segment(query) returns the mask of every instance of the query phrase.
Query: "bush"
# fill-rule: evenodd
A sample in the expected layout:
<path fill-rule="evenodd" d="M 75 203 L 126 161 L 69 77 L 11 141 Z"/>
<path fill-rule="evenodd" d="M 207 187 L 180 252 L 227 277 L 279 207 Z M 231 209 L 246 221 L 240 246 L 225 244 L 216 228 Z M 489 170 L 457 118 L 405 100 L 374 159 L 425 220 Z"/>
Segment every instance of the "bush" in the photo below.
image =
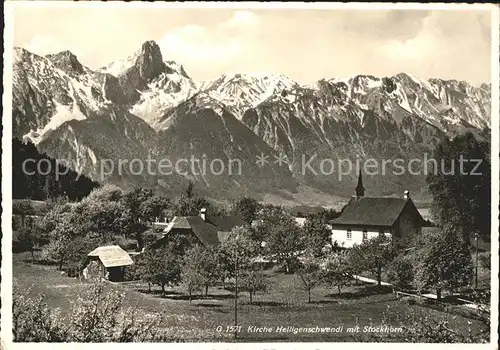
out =
<path fill-rule="evenodd" d="M 13 336 L 15 342 L 140 342 L 163 341 L 167 338 L 166 332 L 159 327 L 162 321 L 160 315 L 146 315 L 139 321 L 135 310 L 123 310 L 123 294 L 113 291 L 105 291 L 105 285 L 101 283 L 91 285 L 73 305 L 67 317 L 63 317 L 57 309 L 50 309 L 47 304 L 43 295 L 36 298 L 30 298 L 25 291 L 19 291 L 14 281 L 13 306 Z"/>
<path fill-rule="evenodd" d="M 416 303 L 416 302 L 415 298 L 408 296 L 406 296 L 399 299 L 400 301 L 401 302 L 407 305 L 415 305 Z"/>
<path fill-rule="evenodd" d="M 136 281 L 141 279 L 140 267 L 135 263 L 132 265 L 126 266 L 124 270 L 123 280 L 126 281 Z"/>
<path fill-rule="evenodd" d="M 240 286 L 241 290 L 249 293 L 249 298 L 250 304 L 252 304 L 254 295 L 258 292 L 267 292 L 269 285 L 269 283 L 266 277 L 261 271 L 255 270 L 246 270 L 241 272 L 240 279 Z"/>
<path fill-rule="evenodd" d="M 158 231 L 156 230 L 156 228 L 154 232 L 148 231 L 150 230 L 144 232 L 142 235 L 143 237 L 144 246 L 147 247 L 154 243 L 155 242 L 162 237 L 162 235 L 158 233 L 154 233 Z M 157 232 L 163 232 L 163 227 L 162 229 Z"/>
<path fill-rule="evenodd" d="M 300 270 L 304 267 L 304 265 L 297 257 L 293 257 L 287 262 L 281 262 L 283 263 L 277 265 L 276 272 L 283 273 L 294 273 Z"/>
<path fill-rule="evenodd" d="M 396 287 L 405 290 L 411 288 L 413 281 L 414 277 L 413 272 L 413 259 L 411 255 L 400 254 L 390 263 L 389 268 L 387 274 L 390 284 L 391 283 Z"/>
<path fill-rule="evenodd" d="M 313 259 L 304 262 L 303 266 L 296 271 L 301 280 L 303 284 L 303 288 L 308 292 L 308 303 L 312 302 L 311 301 L 311 290 L 321 282 L 322 274 L 318 263 Z"/>
<path fill-rule="evenodd" d="M 478 259 L 482 267 L 487 269 L 490 270 L 491 270 L 491 253 L 489 252 L 483 252 L 485 253 L 481 253 L 478 255 Z"/>
<path fill-rule="evenodd" d="M 116 245 L 120 246 L 123 250 L 128 251 L 137 251 L 138 247 L 137 240 L 131 239 L 129 239 L 121 237 L 122 238 L 119 238 L 114 241 Z"/>

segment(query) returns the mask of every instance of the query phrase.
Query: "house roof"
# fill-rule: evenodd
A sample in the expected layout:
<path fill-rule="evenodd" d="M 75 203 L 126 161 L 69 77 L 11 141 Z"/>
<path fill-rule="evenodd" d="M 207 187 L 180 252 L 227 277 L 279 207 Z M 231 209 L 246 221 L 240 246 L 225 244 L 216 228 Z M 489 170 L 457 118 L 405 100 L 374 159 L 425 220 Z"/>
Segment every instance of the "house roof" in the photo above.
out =
<path fill-rule="evenodd" d="M 219 230 L 224 231 L 231 231 L 234 227 L 239 226 L 244 226 L 248 224 L 244 221 L 244 220 L 237 216 L 229 215 L 224 216 L 208 217 L 207 221 L 214 225 L 218 227 Z"/>
<path fill-rule="evenodd" d="M 114 245 L 112 246 L 102 246 L 97 248 L 88 254 L 89 257 L 98 257 L 105 267 L 110 267 L 125 266 L 132 265 L 133 261 L 128 253 L 119 246 Z"/>
<path fill-rule="evenodd" d="M 178 216 L 173 219 L 171 223 L 164 231 L 164 235 L 165 235 L 174 230 L 179 229 L 190 229 L 206 247 L 213 246 L 218 244 L 227 238 L 228 233 L 236 226 L 242 226 L 246 225 L 246 222 L 240 218 L 235 216 L 220 216 L 208 218 L 205 222 L 201 216 L 192 216 L 178 217 Z"/>
<path fill-rule="evenodd" d="M 369 197 L 358 198 L 352 198 L 344 208 L 340 216 L 328 223 L 335 225 L 356 225 L 377 226 L 392 227 L 407 204 L 412 206 L 422 220 L 420 214 L 411 199 L 397 198 Z"/>

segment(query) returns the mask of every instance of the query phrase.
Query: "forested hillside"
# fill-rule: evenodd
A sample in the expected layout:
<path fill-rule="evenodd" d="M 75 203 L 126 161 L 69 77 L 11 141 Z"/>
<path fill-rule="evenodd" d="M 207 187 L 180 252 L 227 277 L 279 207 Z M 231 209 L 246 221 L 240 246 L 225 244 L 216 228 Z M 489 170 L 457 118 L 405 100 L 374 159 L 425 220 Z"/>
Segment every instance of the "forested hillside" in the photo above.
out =
<path fill-rule="evenodd" d="M 13 170 L 13 199 L 24 199 L 45 200 L 65 196 L 70 200 L 79 200 L 89 194 L 91 190 L 99 186 L 98 182 L 93 181 L 84 175 L 78 173 L 66 167 L 62 164 L 58 164 L 56 160 L 38 151 L 36 147 L 30 142 L 24 142 L 14 137 L 12 144 Z"/>

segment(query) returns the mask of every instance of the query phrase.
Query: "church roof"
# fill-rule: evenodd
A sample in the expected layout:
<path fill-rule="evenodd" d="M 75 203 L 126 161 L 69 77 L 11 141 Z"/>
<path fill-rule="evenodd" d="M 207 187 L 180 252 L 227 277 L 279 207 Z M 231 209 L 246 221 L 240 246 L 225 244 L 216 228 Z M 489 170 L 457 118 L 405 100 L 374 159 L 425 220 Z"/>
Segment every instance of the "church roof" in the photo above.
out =
<path fill-rule="evenodd" d="M 418 210 L 410 199 L 398 198 L 368 197 L 361 198 L 352 198 L 344 208 L 340 216 L 336 219 L 330 221 L 329 223 L 333 225 L 352 225 L 373 226 L 392 227 L 407 205 L 411 210 L 415 211 L 415 215 L 418 215 L 423 222 L 423 220 Z"/>

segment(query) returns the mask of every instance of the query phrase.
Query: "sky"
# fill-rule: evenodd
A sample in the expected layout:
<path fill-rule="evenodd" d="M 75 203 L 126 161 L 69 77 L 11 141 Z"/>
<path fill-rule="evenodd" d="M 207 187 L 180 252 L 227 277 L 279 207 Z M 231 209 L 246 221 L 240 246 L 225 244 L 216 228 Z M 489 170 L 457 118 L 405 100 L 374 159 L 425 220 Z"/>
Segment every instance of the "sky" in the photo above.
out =
<path fill-rule="evenodd" d="M 426 79 L 436 77 L 469 81 L 475 85 L 491 81 L 491 16 L 489 11 L 431 10 L 332 10 L 236 9 L 86 8 L 16 8 L 14 12 L 14 45 L 42 55 L 67 50 L 72 51 L 85 66 L 96 69 L 118 59 L 124 59 L 138 49 L 144 41 L 155 40 L 161 48 L 164 60 L 173 60 L 183 65 L 187 73 L 197 82 L 215 79 L 225 73 L 276 73 L 283 74 L 302 84 L 311 84 L 320 79 L 341 78 L 362 74 L 388 76 L 404 72 Z"/>

